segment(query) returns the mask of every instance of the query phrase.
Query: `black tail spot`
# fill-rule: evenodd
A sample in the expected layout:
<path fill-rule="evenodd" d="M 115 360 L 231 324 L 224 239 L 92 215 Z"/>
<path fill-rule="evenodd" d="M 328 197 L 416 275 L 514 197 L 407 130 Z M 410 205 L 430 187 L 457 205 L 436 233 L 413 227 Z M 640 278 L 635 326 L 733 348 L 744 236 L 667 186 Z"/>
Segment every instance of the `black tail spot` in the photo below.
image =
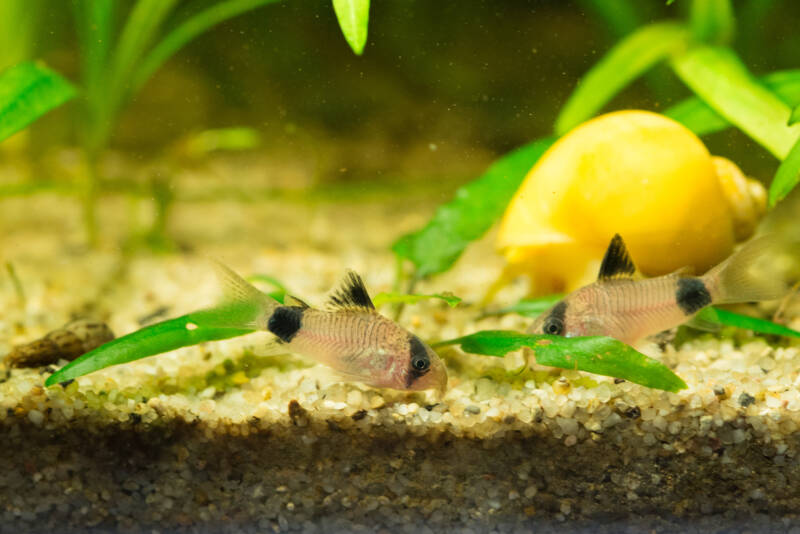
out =
<path fill-rule="evenodd" d="M 288 343 L 292 340 L 302 326 L 302 318 L 304 311 L 302 307 L 286 306 L 279 306 L 268 320 L 267 329 L 278 337 L 280 341 Z"/>
<path fill-rule="evenodd" d="M 690 277 L 679 278 L 677 282 L 676 299 L 677 304 L 686 315 L 692 315 L 701 309 L 711 304 L 712 300 L 709 292 L 702 280 L 698 278 Z"/>

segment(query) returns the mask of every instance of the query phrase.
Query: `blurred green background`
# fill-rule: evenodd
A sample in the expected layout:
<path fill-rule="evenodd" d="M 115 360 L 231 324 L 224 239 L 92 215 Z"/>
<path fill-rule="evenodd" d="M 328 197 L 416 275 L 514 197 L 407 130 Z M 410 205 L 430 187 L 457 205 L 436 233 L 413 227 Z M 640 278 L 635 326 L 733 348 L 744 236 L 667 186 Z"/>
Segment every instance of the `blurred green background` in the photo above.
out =
<path fill-rule="evenodd" d="M 479 173 L 490 159 L 549 131 L 559 109 L 579 79 L 618 38 L 641 24 L 684 14 L 687 2 L 579 1 L 432 2 L 423 0 L 375 3 L 372 7 L 368 45 L 362 57 L 354 56 L 341 35 L 328 0 L 308 0 L 270 4 L 222 24 L 192 41 L 155 74 L 124 112 L 111 144 L 112 148 L 144 155 L 156 153 L 188 132 L 235 125 L 253 127 L 264 133 L 265 150 L 301 160 L 320 159 L 317 180 L 450 177 L 465 180 Z M 796 66 L 800 38 L 795 22 L 800 19 L 800 4 L 794 1 L 752 0 L 734 2 L 738 26 L 733 46 L 755 74 Z M 79 79 L 79 58 L 70 3 L 32 0 L 26 9 L 31 45 L 2 46 L 0 68 L 21 59 L 38 57 L 73 80 Z M 620 94 L 610 107 L 662 108 L 690 93 L 662 67 Z M 752 174 L 769 173 L 777 164 L 734 129 L 707 139 L 713 152 L 730 155 Z M 76 111 L 74 102 L 34 126 L 32 151 L 42 150 L 47 144 L 77 142 L 65 115 Z M 2 25 L 25 23 L 5 19 Z"/>

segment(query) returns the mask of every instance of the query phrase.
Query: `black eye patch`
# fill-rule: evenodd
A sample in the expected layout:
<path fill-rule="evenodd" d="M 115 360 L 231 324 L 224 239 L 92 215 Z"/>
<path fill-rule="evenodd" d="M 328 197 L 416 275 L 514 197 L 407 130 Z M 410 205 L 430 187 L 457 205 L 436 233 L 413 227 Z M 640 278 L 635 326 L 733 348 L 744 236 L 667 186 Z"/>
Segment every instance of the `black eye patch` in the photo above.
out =
<path fill-rule="evenodd" d="M 567 307 L 567 303 L 565 301 L 561 301 L 553 307 L 543 323 L 542 332 L 546 334 L 555 335 L 562 335 L 564 331 L 564 324 Z"/>
<path fill-rule="evenodd" d="M 430 369 L 430 358 L 427 350 L 423 342 L 412 334 L 409 338 L 410 359 L 409 368 L 407 374 L 406 386 L 410 387 L 413 382 L 427 373 Z"/>

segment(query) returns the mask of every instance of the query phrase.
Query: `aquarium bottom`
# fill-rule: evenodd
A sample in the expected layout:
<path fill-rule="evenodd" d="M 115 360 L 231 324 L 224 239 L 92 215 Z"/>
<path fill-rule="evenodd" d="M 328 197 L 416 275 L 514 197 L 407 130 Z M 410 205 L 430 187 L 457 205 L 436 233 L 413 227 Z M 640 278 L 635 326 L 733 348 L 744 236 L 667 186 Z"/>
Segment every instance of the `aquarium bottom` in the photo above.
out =
<path fill-rule="evenodd" d="M 210 426 L 202 421 L 168 417 L 146 425 L 133 416 L 122 422 L 98 426 L 91 418 L 73 420 L 68 428 L 34 424 L 27 415 L 7 415 L 0 424 L 0 532 L 449 532 L 565 532 L 618 532 L 624 528 L 634 532 L 746 532 L 800 532 L 800 468 L 795 460 L 777 459 L 772 444 L 748 440 L 737 444 L 709 441 L 715 448 L 708 457 L 697 450 L 671 450 L 660 441 L 647 446 L 630 439 L 630 427 L 624 424 L 575 445 L 527 431 L 509 421 L 507 430 L 487 439 L 459 437 L 445 430 L 407 427 L 404 422 L 371 427 L 360 412 L 344 417 L 317 417 L 294 403 L 286 408 L 290 423 L 265 425 L 255 418 L 246 423 Z"/>

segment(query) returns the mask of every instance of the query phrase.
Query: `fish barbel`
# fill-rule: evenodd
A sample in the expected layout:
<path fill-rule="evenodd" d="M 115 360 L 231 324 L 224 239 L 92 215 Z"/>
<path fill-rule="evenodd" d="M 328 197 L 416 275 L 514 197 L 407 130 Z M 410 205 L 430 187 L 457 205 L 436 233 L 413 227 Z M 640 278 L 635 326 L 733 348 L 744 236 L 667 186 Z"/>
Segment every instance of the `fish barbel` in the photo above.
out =
<path fill-rule="evenodd" d="M 229 326 L 252 327 L 275 334 L 277 345 L 285 351 L 311 358 L 337 371 L 343 378 L 376 387 L 410 390 L 436 389 L 443 394 L 447 383 L 446 367 L 436 353 L 418 337 L 377 312 L 359 274 L 349 271 L 336 291 L 332 294 L 325 309 L 314 309 L 298 298 L 287 295 L 282 304 L 260 291 L 223 264 L 218 264 L 218 271 L 226 288 L 226 300 L 254 311 L 240 320 L 235 318 Z"/>
<path fill-rule="evenodd" d="M 609 336 L 629 344 L 656 333 L 675 327 L 692 319 L 697 312 L 712 304 L 759 301 L 779 298 L 785 291 L 784 284 L 776 277 L 754 275 L 749 271 L 752 266 L 774 242 L 768 236 L 754 239 L 702 276 L 688 276 L 680 272 L 654 278 L 637 280 L 633 278 L 636 269 L 619 234 L 613 238 L 604 256 L 597 281 L 572 292 L 539 317 L 529 329 L 529 333 L 567 336 Z"/>

